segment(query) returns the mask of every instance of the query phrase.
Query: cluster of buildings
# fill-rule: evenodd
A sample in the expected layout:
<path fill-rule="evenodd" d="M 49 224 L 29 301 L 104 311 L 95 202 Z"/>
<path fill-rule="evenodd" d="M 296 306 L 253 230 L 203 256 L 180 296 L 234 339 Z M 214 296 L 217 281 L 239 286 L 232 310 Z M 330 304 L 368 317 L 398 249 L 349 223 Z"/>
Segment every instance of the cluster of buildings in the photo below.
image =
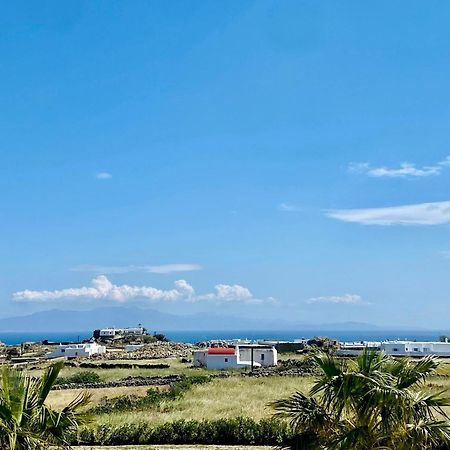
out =
<path fill-rule="evenodd" d="M 347 342 L 341 343 L 340 347 L 337 352 L 338 355 L 343 356 L 356 356 L 361 353 L 364 349 L 368 349 L 376 351 L 382 351 L 388 355 L 395 356 L 424 357 L 422 356 L 433 355 L 443 357 L 450 357 L 450 342 L 447 341 L 443 342 L 438 341 L 434 342 L 399 340 L 393 340 L 395 341 L 372 342 L 368 341 L 354 342 Z"/>

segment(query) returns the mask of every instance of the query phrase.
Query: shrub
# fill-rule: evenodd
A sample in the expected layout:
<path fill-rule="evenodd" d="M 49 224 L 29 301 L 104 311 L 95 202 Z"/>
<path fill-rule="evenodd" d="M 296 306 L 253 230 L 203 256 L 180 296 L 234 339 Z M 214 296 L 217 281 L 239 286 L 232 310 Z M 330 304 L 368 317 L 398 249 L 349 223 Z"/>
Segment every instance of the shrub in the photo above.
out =
<path fill-rule="evenodd" d="M 147 445 L 182 444 L 227 445 L 280 445 L 292 438 L 287 422 L 271 418 L 258 421 L 244 416 L 230 419 L 208 420 L 180 420 L 155 426 L 147 423 L 127 424 L 114 427 L 104 425 L 94 429 L 84 429 L 79 432 L 76 444 L 81 445 L 134 445 L 143 444 Z"/>
<path fill-rule="evenodd" d="M 181 398 L 193 385 L 202 384 L 210 381 L 210 377 L 206 375 L 195 375 L 197 376 L 182 377 L 180 381 L 174 383 L 166 390 L 149 389 L 144 397 L 140 397 L 135 395 L 125 395 L 110 399 L 104 398 L 91 412 L 94 414 L 102 414 L 115 412 L 149 408 L 158 406 L 164 401 L 172 401 Z"/>
<path fill-rule="evenodd" d="M 80 384 L 97 383 L 101 381 L 100 376 L 96 372 L 92 371 L 84 371 L 75 374 L 71 376 L 58 378 L 55 384 L 61 385 L 64 384 Z"/>

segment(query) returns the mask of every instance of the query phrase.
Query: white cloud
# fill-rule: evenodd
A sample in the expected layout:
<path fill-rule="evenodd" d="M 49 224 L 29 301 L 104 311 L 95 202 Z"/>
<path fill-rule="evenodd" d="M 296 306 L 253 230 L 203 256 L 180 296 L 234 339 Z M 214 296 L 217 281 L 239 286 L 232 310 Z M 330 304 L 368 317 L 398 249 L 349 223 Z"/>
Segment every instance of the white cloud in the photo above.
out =
<path fill-rule="evenodd" d="M 107 172 L 100 172 L 96 173 L 95 177 L 100 180 L 104 180 L 111 179 L 113 175 Z"/>
<path fill-rule="evenodd" d="M 178 272 L 184 272 L 201 270 L 203 268 L 197 264 L 165 264 L 167 265 L 150 266 L 146 266 L 145 271 L 150 273 L 165 274 L 173 273 Z"/>
<path fill-rule="evenodd" d="M 227 302 L 235 302 L 235 301 L 247 303 L 261 303 L 265 300 L 255 298 L 249 289 L 240 285 L 217 284 L 215 287 L 215 292 L 202 295 L 196 297 L 191 300 L 196 301 L 204 301 Z"/>
<path fill-rule="evenodd" d="M 442 257 L 446 258 L 450 258 L 450 250 L 445 250 L 447 251 L 440 251 L 439 253 Z"/>
<path fill-rule="evenodd" d="M 406 162 L 400 164 L 400 166 L 395 168 L 381 167 L 371 167 L 369 163 L 351 163 L 349 167 L 350 172 L 364 173 L 372 177 L 385 177 L 396 178 L 419 177 L 437 176 L 441 174 L 443 168 L 450 167 L 450 156 L 447 156 L 444 160 L 440 161 L 433 165 L 418 167 L 414 164 Z"/>
<path fill-rule="evenodd" d="M 306 300 L 306 303 L 312 304 L 317 303 L 342 304 L 355 305 L 368 304 L 368 302 L 364 301 L 360 295 L 352 294 L 347 294 L 340 296 L 329 296 L 313 297 Z"/>
<path fill-rule="evenodd" d="M 301 208 L 291 203 L 281 203 L 277 206 L 280 211 L 287 212 L 297 212 L 301 210 Z"/>
<path fill-rule="evenodd" d="M 167 274 L 181 272 L 185 272 L 201 270 L 203 266 L 197 264 L 174 263 L 176 264 L 156 265 L 146 265 L 140 266 L 136 265 L 120 266 L 83 265 L 71 269 L 75 271 L 91 272 L 101 274 L 120 274 L 134 272 L 143 272 L 161 274 Z"/>
<path fill-rule="evenodd" d="M 177 301 L 182 300 L 190 302 L 201 301 L 227 302 L 232 301 L 237 301 L 247 303 L 259 303 L 263 301 L 255 298 L 249 289 L 239 285 L 235 285 L 219 284 L 215 286 L 215 291 L 211 293 L 200 295 L 196 295 L 194 288 L 185 280 L 179 280 L 175 282 L 175 289 L 163 290 L 148 286 L 114 285 L 105 275 L 100 275 L 92 280 L 92 285 L 87 287 L 71 288 L 50 291 L 48 290 L 37 291 L 29 290 L 20 291 L 13 294 L 13 299 L 19 301 L 25 301 L 40 302 L 82 298 L 100 300 L 108 300 L 120 302 L 124 302 L 137 299 L 141 299 L 153 301 Z"/>
<path fill-rule="evenodd" d="M 450 222 L 450 201 L 437 202 L 406 205 L 391 207 L 360 209 L 349 209 L 333 210 L 328 212 L 326 216 L 346 222 L 353 222 L 368 225 L 437 225 Z"/>

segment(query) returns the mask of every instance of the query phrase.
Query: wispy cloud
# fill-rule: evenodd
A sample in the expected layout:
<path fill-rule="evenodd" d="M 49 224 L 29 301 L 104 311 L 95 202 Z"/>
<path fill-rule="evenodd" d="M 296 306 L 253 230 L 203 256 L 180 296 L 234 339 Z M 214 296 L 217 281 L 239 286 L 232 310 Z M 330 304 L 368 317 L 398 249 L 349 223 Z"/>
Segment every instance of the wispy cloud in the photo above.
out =
<path fill-rule="evenodd" d="M 107 180 L 112 178 L 112 174 L 108 172 L 99 172 L 94 176 L 99 180 Z"/>
<path fill-rule="evenodd" d="M 281 211 L 286 212 L 296 212 L 301 211 L 301 209 L 300 207 L 296 205 L 291 203 L 283 202 L 278 205 L 278 209 Z"/>
<path fill-rule="evenodd" d="M 406 162 L 401 163 L 398 167 L 391 168 L 383 166 L 381 167 L 373 167 L 368 163 L 351 163 L 348 169 L 352 172 L 363 173 L 373 177 L 405 178 L 410 177 L 427 177 L 440 175 L 443 169 L 450 166 L 450 156 L 447 156 L 445 159 L 440 161 L 435 164 L 426 166 L 418 167 L 414 164 Z"/>
<path fill-rule="evenodd" d="M 440 251 L 439 254 L 444 258 L 449 259 L 450 257 L 450 250 L 446 250 L 444 251 Z"/>
<path fill-rule="evenodd" d="M 391 207 L 360 209 L 348 209 L 334 210 L 327 212 L 327 216 L 341 221 L 358 223 L 366 225 L 436 225 L 450 223 L 450 201 L 437 202 L 406 205 Z"/>
<path fill-rule="evenodd" d="M 140 272 L 160 274 L 168 274 L 182 272 L 187 272 L 201 270 L 202 266 L 198 264 L 174 263 L 175 264 L 155 265 L 138 265 L 116 266 L 88 265 L 83 265 L 77 266 L 71 269 L 72 271 L 87 272 L 102 274 L 119 274 L 135 272 Z"/>
<path fill-rule="evenodd" d="M 41 302 L 62 300 L 79 299 L 84 299 L 107 300 L 119 302 L 125 302 L 139 299 L 153 301 L 180 301 L 195 302 L 199 301 L 226 302 L 260 303 L 263 301 L 255 298 L 249 289 L 240 285 L 217 284 L 214 288 L 213 292 L 205 294 L 197 295 L 193 287 L 185 280 L 177 280 L 173 289 L 165 290 L 147 286 L 114 285 L 105 275 L 100 275 L 93 279 L 91 285 L 74 288 L 67 288 L 59 290 L 25 290 L 17 292 L 13 294 L 13 300 L 20 301 Z"/>
<path fill-rule="evenodd" d="M 327 296 L 313 297 L 306 300 L 306 303 L 312 304 L 317 303 L 340 304 L 357 305 L 368 304 L 360 295 L 352 294 L 347 294 L 340 296 Z"/>

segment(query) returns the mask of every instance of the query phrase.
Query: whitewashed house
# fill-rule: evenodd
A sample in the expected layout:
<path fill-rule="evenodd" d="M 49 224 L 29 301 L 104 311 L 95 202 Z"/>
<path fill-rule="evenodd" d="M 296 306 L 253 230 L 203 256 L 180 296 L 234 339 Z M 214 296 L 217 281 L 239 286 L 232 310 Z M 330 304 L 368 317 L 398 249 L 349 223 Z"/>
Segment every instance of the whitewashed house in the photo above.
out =
<path fill-rule="evenodd" d="M 253 359 L 254 363 L 258 363 L 263 367 L 276 366 L 278 362 L 277 357 L 278 357 L 276 348 L 274 346 L 262 345 L 239 345 L 239 356 L 241 361 L 250 361 Z"/>
<path fill-rule="evenodd" d="M 250 346 L 237 346 L 233 348 L 211 348 L 193 351 L 193 365 L 197 367 L 205 367 L 209 369 L 226 369 L 245 368 L 266 366 L 272 366 L 277 364 L 277 350 L 273 347 L 253 346 L 253 365 L 252 362 L 252 351 Z"/>
<path fill-rule="evenodd" d="M 97 354 L 101 354 L 106 353 L 106 347 L 95 343 L 87 343 L 83 344 L 76 344 L 60 345 L 53 351 L 46 354 L 46 358 L 50 359 L 55 358 L 64 357 L 69 358 L 90 357 Z"/>

